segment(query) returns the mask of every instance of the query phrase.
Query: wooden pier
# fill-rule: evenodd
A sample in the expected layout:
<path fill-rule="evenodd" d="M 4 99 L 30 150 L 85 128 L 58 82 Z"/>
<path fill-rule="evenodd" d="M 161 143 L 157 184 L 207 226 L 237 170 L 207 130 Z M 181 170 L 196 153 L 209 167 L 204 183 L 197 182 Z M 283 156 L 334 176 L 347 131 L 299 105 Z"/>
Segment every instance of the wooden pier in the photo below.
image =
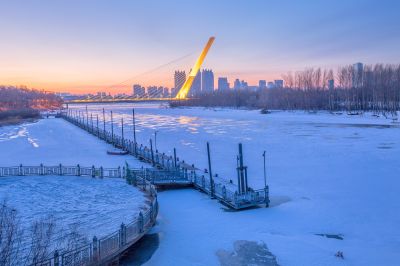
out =
<path fill-rule="evenodd" d="M 104 118 L 103 120 L 103 128 L 98 127 L 100 122 L 94 123 L 87 112 L 85 117 L 79 115 L 68 110 L 62 113 L 61 117 L 67 121 L 85 130 L 91 134 L 111 144 L 115 147 L 128 152 L 131 155 L 146 163 L 151 164 L 154 168 L 132 169 L 127 169 L 134 183 L 138 179 L 145 180 L 156 186 L 169 186 L 173 187 L 182 186 L 191 186 L 205 193 L 218 200 L 225 205 L 231 208 L 238 210 L 264 204 L 268 207 L 269 203 L 269 190 L 267 185 L 264 189 L 254 190 L 248 187 L 247 176 L 247 169 L 243 164 L 243 160 L 241 150 L 241 144 L 239 144 L 239 152 L 240 164 L 237 169 L 238 181 L 238 185 L 226 182 L 222 179 L 216 179 L 211 172 L 211 165 L 209 162 L 209 173 L 206 178 L 203 172 L 198 169 L 193 165 L 188 164 L 176 158 L 176 151 L 174 148 L 174 155 L 168 155 L 154 150 L 150 140 L 150 147 L 143 145 L 139 145 L 136 141 L 136 133 L 134 128 L 134 141 L 127 138 L 115 134 L 112 123 L 111 131 L 106 130 Z M 133 121 L 134 119 L 134 110 L 133 112 Z"/>

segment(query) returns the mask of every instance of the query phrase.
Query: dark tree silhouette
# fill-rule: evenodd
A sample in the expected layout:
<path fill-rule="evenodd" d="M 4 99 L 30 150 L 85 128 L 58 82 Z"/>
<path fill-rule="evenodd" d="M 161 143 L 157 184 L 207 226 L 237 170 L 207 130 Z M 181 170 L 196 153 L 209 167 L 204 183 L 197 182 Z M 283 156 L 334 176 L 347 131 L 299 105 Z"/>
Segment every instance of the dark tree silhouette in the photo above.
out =
<path fill-rule="evenodd" d="M 389 113 L 396 115 L 396 111 L 400 110 L 400 65 L 391 65 L 375 64 L 377 65 L 365 66 L 362 73 L 355 73 L 352 65 L 339 67 L 335 75 L 332 69 L 321 70 L 320 68 L 314 69 L 312 68 L 294 73 L 288 73 L 283 76 L 285 87 L 281 88 L 251 90 L 245 89 L 221 91 L 216 91 L 207 94 L 203 94 L 196 98 L 185 101 L 172 102 L 170 106 L 217 106 L 258 108 L 263 109 L 296 110 L 301 110 L 314 111 L 318 110 L 339 111 L 346 111 L 351 114 L 367 111 L 372 111 L 375 113 L 381 113 L 385 115 Z M 335 80 L 335 86 L 333 88 L 328 86 L 329 80 Z"/>

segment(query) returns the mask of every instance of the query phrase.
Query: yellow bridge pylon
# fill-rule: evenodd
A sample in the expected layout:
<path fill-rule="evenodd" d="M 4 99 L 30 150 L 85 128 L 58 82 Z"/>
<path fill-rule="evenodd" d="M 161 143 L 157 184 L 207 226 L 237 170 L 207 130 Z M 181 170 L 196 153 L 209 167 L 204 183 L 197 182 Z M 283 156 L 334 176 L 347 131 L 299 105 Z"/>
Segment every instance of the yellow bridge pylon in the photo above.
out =
<path fill-rule="evenodd" d="M 177 94 L 175 98 L 176 99 L 186 99 L 192 84 L 197 74 L 200 69 L 203 62 L 207 54 L 215 39 L 215 37 L 210 37 L 207 43 L 199 57 L 197 59 L 189 75 L 184 84 Z"/>

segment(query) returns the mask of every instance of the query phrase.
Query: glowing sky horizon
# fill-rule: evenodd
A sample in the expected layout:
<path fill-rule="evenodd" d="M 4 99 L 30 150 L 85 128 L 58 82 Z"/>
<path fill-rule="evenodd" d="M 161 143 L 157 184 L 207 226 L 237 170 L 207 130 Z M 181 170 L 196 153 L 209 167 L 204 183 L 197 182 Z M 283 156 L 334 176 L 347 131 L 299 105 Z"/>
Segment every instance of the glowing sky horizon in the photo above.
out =
<path fill-rule="evenodd" d="M 400 64 L 400 24 L 398 20 L 400 1 L 351 0 L 303 1 L 226 0 L 184 1 L 179 0 L 117 1 L 90 0 L 86 1 L 71 0 L 67 1 L 36 0 L 30 1 L 0 1 L 0 37 L 0 85 L 20 85 L 52 91 L 79 93 L 103 91 L 112 93 L 131 92 L 131 86 L 136 83 L 146 86 L 152 85 L 173 87 L 173 70 L 185 70 L 187 74 L 210 35 L 217 37 L 202 67 L 213 69 L 216 79 L 221 76 L 228 77 L 231 86 L 236 78 L 247 80 L 251 84 L 257 85 L 259 79 L 271 80 L 281 78 L 281 74 L 311 67 L 335 68 L 356 62 L 369 64 L 380 63 Z"/>

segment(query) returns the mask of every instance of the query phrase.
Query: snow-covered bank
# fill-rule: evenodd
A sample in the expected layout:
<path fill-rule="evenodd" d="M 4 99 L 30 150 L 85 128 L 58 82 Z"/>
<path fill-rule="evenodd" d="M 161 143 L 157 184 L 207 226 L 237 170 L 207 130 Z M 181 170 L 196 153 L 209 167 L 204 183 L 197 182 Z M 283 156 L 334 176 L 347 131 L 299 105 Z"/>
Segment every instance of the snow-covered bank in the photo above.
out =
<path fill-rule="evenodd" d="M 400 246 L 400 219 L 398 193 L 400 186 L 398 175 L 400 171 L 400 127 L 388 119 L 374 117 L 368 114 L 361 116 L 333 115 L 325 113 L 309 114 L 298 112 L 278 112 L 263 116 L 258 111 L 192 108 L 166 109 L 147 104 L 135 105 L 139 142 L 147 144 L 157 130 L 157 146 L 160 151 L 172 152 L 173 147 L 177 147 L 179 156 L 189 162 L 193 162 L 200 168 L 207 168 L 206 141 L 211 143 L 213 170 L 222 177 L 235 180 L 237 143 L 243 142 L 245 164 L 249 166 L 249 176 L 251 185 L 256 188 L 263 187 L 262 151 L 267 150 L 267 175 L 271 193 L 272 207 L 268 209 L 255 209 L 237 213 L 223 211 L 221 206 L 204 195 L 192 190 L 167 191 L 159 194 L 160 212 L 156 231 L 160 232 L 160 246 L 147 265 L 215 265 L 219 263 L 216 252 L 222 249 L 231 251 L 236 240 L 264 241 L 281 265 L 397 265 Z M 119 133 L 120 117 L 124 117 L 126 136 L 131 136 L 131 109 L 133 105 L 128 104 L 104 105 L 107 115 L 110 109 L 114 111 L 115 133 Z M 88 105 L 89 112 L 101 114 L 102 105 Z M 316 234 L 339 234 L 343 236 L 343 240 L 321 236 Z M 336 258 L 334 254 L 339 250 L 343 251 L 345 259 Z"/>

